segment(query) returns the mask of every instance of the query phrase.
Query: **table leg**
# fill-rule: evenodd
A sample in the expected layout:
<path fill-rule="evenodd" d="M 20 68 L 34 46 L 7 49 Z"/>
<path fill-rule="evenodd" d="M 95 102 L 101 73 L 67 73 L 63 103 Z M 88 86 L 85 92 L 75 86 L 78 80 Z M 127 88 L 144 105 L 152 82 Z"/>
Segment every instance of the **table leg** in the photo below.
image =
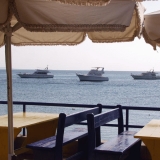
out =
<path fill-rule="evenodd" d="M 145 140 L 147 139 L 142 139 L 142 140 L 148 149 L 152 158 L 152 160 L 159 160 L 160 158 L 160 149 L 159 151 L 160 147 L 160 140 L 156 139 L 149 139 Z"/>
<path fill-rule="evenodd" d="M 0 160 L 8 160 L 8 128 L 0 128 Z M 18 129 L 14 128 L 14 140 L 16 138 L 19 133 L 20 133 L 21 129 Z"/>

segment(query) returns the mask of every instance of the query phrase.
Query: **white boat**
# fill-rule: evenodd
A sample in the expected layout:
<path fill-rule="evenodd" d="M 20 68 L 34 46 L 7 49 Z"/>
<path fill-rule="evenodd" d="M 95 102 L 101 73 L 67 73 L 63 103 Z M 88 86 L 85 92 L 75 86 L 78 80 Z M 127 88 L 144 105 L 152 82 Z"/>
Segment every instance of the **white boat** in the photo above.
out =
<path fill-rule="evenodd" d="M 52 78 L 55 76 L 52 74 L 48 74 L 51 72 L 48 70 L 48 66 L 44 69 L 38 69 L 34 71 L 36 72 L 30 73 L 22 73 L 16 74 L 22 78 Z"/>
<path fill-rule="evenodd" d="M 160 76 L 155 75 L 159 73 L 154 72 L 154 70 L 149 70 L 151 71 L 144 72 L 140 74 L 134 75 L 136 74 L 131 74 L 132 77 L 137 80 L 155 80 L 160 79 Z"/>
<path fill-rule="evenodd" d="M 95 67 L 95 69 L 91 69 L 88 73 L 89 74 L 85 74 L 87 75 L 77 73 L 75 74 L 79 77 L 80 81 L 108 81 L 109 79 L 110 78 L 106 77 L 103 76 L 104 72 L 104 68 L 102 67 Z"/>

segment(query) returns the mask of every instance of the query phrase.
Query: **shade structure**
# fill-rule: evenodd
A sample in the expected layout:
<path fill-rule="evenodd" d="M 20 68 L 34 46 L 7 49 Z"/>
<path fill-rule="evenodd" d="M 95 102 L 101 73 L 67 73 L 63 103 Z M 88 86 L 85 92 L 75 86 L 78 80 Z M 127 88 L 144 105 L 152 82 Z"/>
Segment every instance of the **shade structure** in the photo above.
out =
<path fill-rule="evenodd" d="M 39 1 L 34 0 L 30 1 L 22 0 L 15 0 L 7 3 L 7 0 L 2 0 L 0 3 L 4 2 L 0 7 L 5 6 L 1 11 L 4 12 L 0 15 L 8 14 L 5 18 L 0 16 L 0 23 L 3 28 L 0 33 L 0 46 L 4 45 L 4 27 L 6 23 L 11 19 L 11 24 L 15 31 L 12 32 L 11 43 L 15 45 L 64 45 L 74 45 L 83 42 L 87 35 L 94 42 L 115 42 L 132 41 L 137 35 L 139 38 L 142 30 L 144 7 L 139 3 L 132 1 L 117 0 L 113 0 L 106 6 L 97 7 L 95 6 L 77 6 L 73 5 L 61 4 L 56 2 L 43 0 Z M 8 4 L 11 9 L 13 14 L 12 19 L 11 18 L 11 12 L 7 6 Z M 22 27 L 17 30 L 18 27 Z"/>
<path fill-rule="evenodd" d="M 86 6 L 64 5 L 60 4 L 56 2 L 48 1 L 43 0 L 39 1 L 34 0 L 30 1 L 22 0 L 16 0 L 11 3 L 11 7 L 17 19 L 26 30 L 33 31 L 38 31 L 42 32 L 43 31 L 47 32 L 56 31 L 65 32 L 70 31 L 74 32 L 87 31 L 123 31 L 129 26 L 132 16 L 135 5 L 135 2 L 121 1 L 114 0 L 108 5 L 104 7 L 98 7 L 94 6 L 90 7 Z M 117 12 L 111 12 L 115 10 Z"/>
<path fill-rule="evenodd" d="M 159 11 L 153 12 L 145 15 L 144 18 L 145 16 L 144 25 L 143 32 L 143 36 L 146 42 L 147 43 L 148 43 L 153 46 L 154 50 L 156 50 L 156 46 L 159 46 L 160 48 L 160 9 Z"/>
<path fill-rule="evenodd" d="M 104 6 L 80 6 L 64 4 L 57 2 L 49 0 L 0 0 L 0 46 L 5 45 L 6 59 L 7 81 L 8 112 L 8 122 L 9 132 L 8 136 L 9 144 L 9 160 L 13 157 L 14 153 L 13 138 L 13 120 L 12 97 L 12 77 L 11 44 L 18 46 L 31 45 L 75 45 L 80 43 L 84 41 L 85 37 L 87 36 L 94 42 L 117 42 L 132 41 L 136 36 L 140 37 L 142 29 L 144 8 L 140 3 L 134 1 L 118 0 L 112 0 L 108 5 Z"/>

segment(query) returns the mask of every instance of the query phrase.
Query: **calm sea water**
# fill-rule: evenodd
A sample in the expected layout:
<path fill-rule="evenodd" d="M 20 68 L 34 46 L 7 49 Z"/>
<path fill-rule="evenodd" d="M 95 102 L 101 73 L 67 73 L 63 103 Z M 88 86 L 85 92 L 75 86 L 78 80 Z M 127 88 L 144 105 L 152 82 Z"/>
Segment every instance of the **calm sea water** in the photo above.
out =
<path fill-rule="evenodd" d="M 87 73 L 87 71 L 59 71 L 55 70 L 51 71 L 54 75 L 54 79 L 24 79 L 19 77 L 16 73 L 23 72 L 33 72 L 33 70 L 13 70 L 13 101 L 41 102 L 61 103 L 84 104 L 95 104 L 100 103 L 104 105 L 115 105 L 120 104 L 124 106 L 130 106 L 153 107 L 160 107 L 160 80 L 135 80 L 129 75 L 132 73 L 141 73 L 139 72 L 133 72 L 105 71 L 105 75 L 109 77 L 109 81 L 103 82 L 80 82 L 77 76 L 76 77 L 76 72 Z M 160 118 L 160 112 L 132 111 L 130 113 L 130 124 L 145 124 L 151 119 L 156 118 Z M 27 111 L 30 111 L 56 113 L 64 112 L 68 114 L 80 110 L 76 108 L 65 108 L 67 109 L 57 107 L 33 106 L 27 107 Z M 7 99 L 6 70 L 0 70 L 0 101 L 6 101 Z M 0 105 L 0 115 L 7 114 L 7 105 Z M 14 112 L 22 111 L 22 106 L 14 106 Z"/>

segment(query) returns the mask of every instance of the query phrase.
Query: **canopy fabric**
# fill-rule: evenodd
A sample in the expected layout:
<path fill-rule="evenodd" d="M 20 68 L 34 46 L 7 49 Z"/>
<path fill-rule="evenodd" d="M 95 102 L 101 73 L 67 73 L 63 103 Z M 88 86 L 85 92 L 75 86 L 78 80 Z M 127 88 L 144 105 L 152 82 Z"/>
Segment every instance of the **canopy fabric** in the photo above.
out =
<path fill-rule="evenodd" d="M 124 32 L 89 32 L 88 35 L 92 42 L 99 43 L 107 43 L 118 42 L 122 42 L 133 41 L 135 37 L 141 38 L 142 26 L 144 17 L 143 16 L 144 10 L 143 6 L 140 3 L 136 5 L 137 9 L 135 9 L 133 13 L 132 20 L 129 27 L 128 26 Z"/>
<path fill-rule="evenodd" d="M 71 4 L 79 5 L 94 6 L 101 6 L 109 4 L 111 0 L 56 0 L 54 1 L 58 1 L 62 3 Z M 141 2 L 144 0 L 134 0 L 137 1 Z M 126 0 L 128 1 L 130 0 Z"/>
<path fill-rule="evenodd" d="M 143 17 L 145 17 L 144 23 L 143 36 L 146 42 L 147 43 L 151 44 L 153 46 L 154 50 L 156 50 L 156 46 L 159 46 L 160 48 L 160 10 L 158 11 L 147 14 Z"/>
<path fill-rule="evenodd" d="M 0 0 L 0 30 L 5 24 L 6 26 L 7 22 L 9 22 L 11 18 L 11 13 L 9 9 L 9 1 L 7 0 Z"/>
<path fill-rule="evenodd" d="M 87 35 L 94 42 L 117 42 L 132 41 L 136 36 L 140 37 L 141 32 L 142 28 L 143 18 L 144 9 L 141 3 L 130 1 L 131 2 L 113 0 L 110 4 L 106 6 L 100 7 L 90 6 L 92 7 L 70 5 L 62 4 L 55 2 L 49 1 L 49 3 L 43 0 L 39 1 L 34 0 L 30 1 L 20 0 L 15 0 L 13 4 L 17 6 L 12 6 L 13 13 L 16 17 L 16 19 L 13 15 L 11 22 L 12 28 L 18 21 L 23 27 L 12 33 L 11 42 L 12 44 L 17 46 L 24 45 L 75 45 L 83 42 Z M 0 46 L 4 45 L 4 33 L 0 31 Z M 123 27 L 127 25 L 126 29 Z M 31 4 L 33 1 L 33 7 Z M 114 12 L 118 10 L 122 11 Z M 119 22 L 122 25 L 118 25 Z M 119 9 L 117 8 L 119 4 Z M 39 3 L 42 2 L 42 4 Z"/>
<path fill-rule="evenodd" d="M 81 32 L 62 32 L 64 33 L 60 32 L 48 33 L 36 32 L 30 33 L 32 32 L 26 32 L 23 28 L 24 32 L 21 32 L 21 30 L 17 31 L 16 33 L 12 34 L 14 36 L 10 39 L 12 40 L 12 44 L 16 46 L 34 45 L 75 45 L 79 44 L 84 41 L 85 37 L 85 34 Z"/>
<path fill-rule="evenodd" d="M 75 45 L 80 43 L 83 42 L 86 36 L 87 35 L 83 32 L 32 32 L 28 31 L 22 27 L 16 31 L 12 33 L 11 42 L 13 45 L 17 46 L 34 45 L 70 45 Z M 11 25 L 14 26 L 17 22 L 17 21 L 13 16 L 11 23 L 12 21 Z"/>
<path fill-rule="evenodd" d="M 4 44 L 4 33 L 2 32 L 0 32 L 0 46 L 1 48 Z"/>
<path fill-rule="evenodd" d="M 90 6 L 81 6 L 62 4 L 53 1 L 39 0 L 41 1 L 34 0 L 30 1 L 22 0 L 14 0 L 11 7 L 17 19 L 25 29 L 31 31 L 50 32 L 55 31 L 66 32 L 70 31 L 75 32 L 86 31 L 124 31 L 130 24 L 136 2 L 132 1 L 112 0 L 110 4 L 106 6 L 98 7 L 94 6 L 88 7 Z"/>
<path fill-rule="evenodd" d="M 90 6 L 101 6 L 106 5 L 112 0 L 56 0 L 54 1 L 58 1 L 62 3 L 69 4 L 81 5 Z"/>

